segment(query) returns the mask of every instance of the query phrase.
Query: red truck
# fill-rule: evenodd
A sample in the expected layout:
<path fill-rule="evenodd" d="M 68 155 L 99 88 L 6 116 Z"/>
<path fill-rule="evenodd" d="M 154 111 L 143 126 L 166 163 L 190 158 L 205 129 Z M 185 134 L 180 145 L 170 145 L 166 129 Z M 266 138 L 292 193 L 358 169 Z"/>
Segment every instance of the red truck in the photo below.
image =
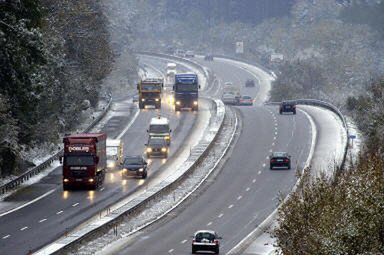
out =
<path fill-rule="evenodd" d="M 106 141 L 107 137 L 105 133 L 91 133 L 89 134 L 75 134 L 64 137 L 63 141 L 64 143 L 64 156 L 59 160 L 63 162 L 63 189 L 67 190 L 75 187 L 79 188 L 96 189 L 103 183 L 107 166 L 106 147 Z"/>

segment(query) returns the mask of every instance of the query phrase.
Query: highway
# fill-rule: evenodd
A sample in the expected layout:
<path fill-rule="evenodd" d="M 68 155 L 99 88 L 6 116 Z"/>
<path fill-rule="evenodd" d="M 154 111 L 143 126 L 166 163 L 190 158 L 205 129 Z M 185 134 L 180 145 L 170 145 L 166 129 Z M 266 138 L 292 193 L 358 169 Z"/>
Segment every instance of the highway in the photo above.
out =
<path fill-rule="evenodd" d="M 257 102 L 257 106 L 249 107 L 237 107 L 242 120 L 242 128 L 239 138 L 219 175 L 215 179 L 211 180 L 203 192 L 196 194 L 193 199 L 186 205 L 174 212 L 173 216 L 152 226 L 129 238 L 123 248 L 116 254 L 191 254 L 191 236 L 198 229 L 212 229 L 216 231 L 223 237 L 220 254 L 224 254 L 234 246 L 269 215 L 276 207 L 281 193 L 284 197 L 296 183 L 295 168 L 301 169 L 306 161 L 312 144 L 311 125 L 306 115 L 300 110 L 297 115 L 279 115 L 276 107 L 262 106 L 261 102 Z M 243 94 L 255 96 L 263 85 L 263 80 L 254 88 L 244 88 L 246 78 L 253 78 L 249 72 L 232 64 L 222 61 L 215 60 L 214 62 L 199 61 L 214 71 L 221 85 L 227 81 L 233 82 L 236 86 L 240 86 Z M 271 151 L 288 151 L 292 156 L 292 170 L 269 170 L 268 157 Z M 217 87 L 210 92 L 219 96 L 221 91 L 214 92 L 221 87 Z"/>
<path fill-rule="evenodd" d="M 183 143 L 193 132 L 193 127 L 202 121 L 201 113 L 185 112 L 175 114 L 170 105 L 164 104 L 160 112 L 153 109 L 142 110 L 139 114 L 135 114 L 137 109 L 127 97 L 121 97 L 113 103 L 112 111 L 103 129 L 109 137 L 113 137 L 120 133 L 130 125 L 129 129 L 121 138 L 124 144 L 124 155 L 142 154 L 147 140 L 146 130 L 152 117 L 160 114 L 169 118 L 171 127 L 173 129 L 170 156 L 169 160 L 157 159 L 151 159 L 147 180 L 135 179 L 122 180 L 118 170 L 109 171 L 106 175 L 105 182 L 101 189 L 94 191 L 67 191 L 63 192 L 61 182 L 62 178 L 60 166 L 37 183 L 29 186 L 10 196 L 3 204 L 9 209 L 14 208 L 14 210 L 0 212 L 0 254 L 26 254 L 39 248 L 53 241 L 110 206 L 125 197 L 131 195 L 141 187 L 160 181 L 164 169 L 175 160 L 179 149 L 190 149 Z M 202 101 L 201 112 L 207 111 L 209 106 Z"/>

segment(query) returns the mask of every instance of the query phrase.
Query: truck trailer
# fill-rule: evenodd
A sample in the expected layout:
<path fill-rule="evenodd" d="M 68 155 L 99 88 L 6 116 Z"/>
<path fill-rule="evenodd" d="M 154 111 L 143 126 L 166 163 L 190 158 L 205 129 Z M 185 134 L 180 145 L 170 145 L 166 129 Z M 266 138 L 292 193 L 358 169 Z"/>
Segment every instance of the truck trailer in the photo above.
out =
<path fill-rule="evenodd" d="M 64 153 L 60 160 L 63 164 L 63 189 L 68 190 L 73 188 L 90 189 L 97 189 L 104 181 L 107 164 L 106 147 L 106 141 L 107 137 L 105 133 L 90 133 L 88 134 L 75 134 L 64 137 L 63 141 L 64 143 Z"/>

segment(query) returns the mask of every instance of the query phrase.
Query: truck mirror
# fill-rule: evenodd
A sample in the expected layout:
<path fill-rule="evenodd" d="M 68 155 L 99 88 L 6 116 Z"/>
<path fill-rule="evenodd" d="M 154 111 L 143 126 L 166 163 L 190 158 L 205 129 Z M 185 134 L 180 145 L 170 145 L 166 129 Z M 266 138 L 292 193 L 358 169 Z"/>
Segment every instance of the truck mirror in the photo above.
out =
<path fill-rule="evenodd" d="M 61 165 L 63 162 L 63 156 L 59 156 L 59 161 Z"/>
<path fill-rule="evenodd" d="M 198 88 L 201 89 L 201 86 L 199 84 Z"/>
<path fill-rule="evenodd" d="M 175 86 L 173 86 L 173 90 L 175 90 Z"/>
<path fill-rule="evenodd" d="M 143 145 L 148 146 L 147 142 L 146 144 Z"/>
<path fill-rule="evenodd" d="M 149 131 L 147 128 L 146 132 L 148 133 Z"/>
<path fill-rule="evenodd" d="M 137 84 L 137 90 L 139 90 L 139 84 Z"/>
<path fill-rule="evenodd" d="M 98 164 L 99 162 L 99 157 L 97 155 L 94 160 L 95 160 L 95 164 Z"/>
<path fill-rule="evenodd" d="M 170 129 L 169 131 L 171 134 L 172 130 L 172 129 Z"/>

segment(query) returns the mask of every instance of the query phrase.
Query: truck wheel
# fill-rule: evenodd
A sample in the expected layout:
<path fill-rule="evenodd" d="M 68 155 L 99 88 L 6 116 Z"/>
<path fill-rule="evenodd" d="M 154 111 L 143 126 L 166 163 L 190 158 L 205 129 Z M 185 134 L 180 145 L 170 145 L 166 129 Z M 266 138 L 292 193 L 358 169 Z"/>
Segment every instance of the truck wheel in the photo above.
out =
<path fill-rule="evenodd" d="M 139 109 L 144 109 L 144 105 L 141 103 L 139 103 Z"/>
<path fill-rule="evenodd" d="M 147 172 L 145 171 L 142 176 L 142 179 L 146 179 L 147 177 Z"/>
<path fill-rule="evenodd" d="M 157 103 L 155 106 L 156 109 L 160 109 L 161 107 L 161 103 Z"/>
<path fill-rule="evenodd" d="M 196 248 L 195 250 L 192 246 L 192 254 L 196 254 Z"/>
<path fill-rule="evenodd" d="M 178 106 L 177 106 L 175 106 L 175 110 L 176 112 L 181 110 L 180 109 Z"/>
<path fill-rule="evenodd" d="M 293 114 L 296 115 L 296 110 L 295 111 L 294 109 Z"/>
<path fill-rule="evenodd" d="M 198 106 L 195 106 L 191 109 L 194 111 L 198 111 Z"/>
<path fill-rule="evenodd" d="M 283 113 L 281 112 L 283 111 L 279 110 L 280 115 Z"/>
<path fill-rule="evenodd" d="M 63 185 L 63 191 L 67 191 L 70 190 L 70 185 L 64 184 Z"/>
<path fill-rule="evenodd" d="M 219 248 L 216 248 L 214 253 L 217 254 L 219 254 Z"/>

